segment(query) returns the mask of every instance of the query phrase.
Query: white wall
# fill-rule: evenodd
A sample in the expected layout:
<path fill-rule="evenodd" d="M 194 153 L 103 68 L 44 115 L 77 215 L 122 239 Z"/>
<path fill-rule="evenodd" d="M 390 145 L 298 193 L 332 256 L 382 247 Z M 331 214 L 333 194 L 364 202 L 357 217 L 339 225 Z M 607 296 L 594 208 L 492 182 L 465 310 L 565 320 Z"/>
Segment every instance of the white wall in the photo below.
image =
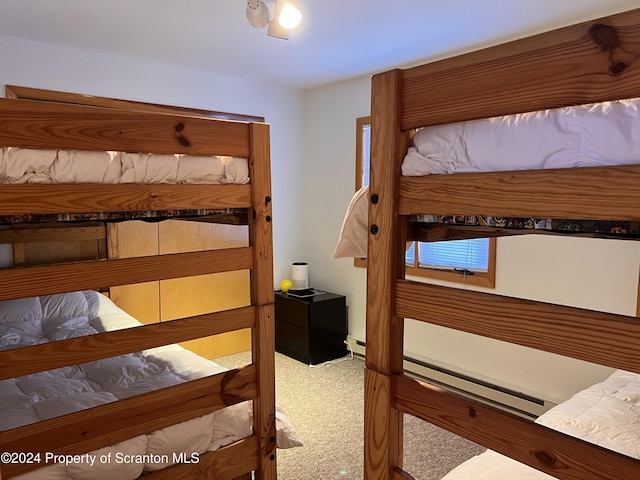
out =
<path fill-rule="evenodd" d="M 311 90 L 305 93 L 304 125 L 305 165 L 304 175 L 301 180 L 304 193 L 304 215 L 300 220 L 303 227 L 299 242 L 304 248 L 303 259 L 308 262 L 312 286 L 346 295 L 349 309 L 350 333 L 363 341 L 366 303 L 366 271 L 361 268 L 354 268 L 352 259 L 334 259 L 333 255 L 346 208 L 354 192 L 355 186 L 355 148 L 356 118 L 369 115 L 370 78 L 364 77 Z"/>
<path fill-rule="evenodd" d="M 355 118 L 369 114 L 371 80 L 367 77 L 314 89 L 305 94 L 304 138 L 306 163 L 303 177 L 305 213 L 300 241 L 306 247 L 304 258 L 309 262 L 313 286 L 346 295 L 349 308 L 350 334 L 358 340 L 365 341 L 366 275 L 364 269 L 354 267 L 351 259 L 337 259 L 332 258 L 345 211 L 354 190 L 355 174 Z M 634 242 L 541 236 L 498 238 L 496 288 L 489 291 L 494 293 L 628 315 L 635 315 L 640 247 Z M 610 369 L 528 349 L 412 321 L 406 323 L 405 354 L 553 401 L 565 399 L 574 392 L 606 376 Z"/>
<path fill-rule="evenodd" d="M 294 89 L 272 86 L 253 81 L 155 63 L 7 37 L 0 35 L 0 96 L 4 96 L 4 85 L 15 85 L 116 98 L 262 116 L 271 124 L 271 140 L 275 267 L 275 278 L 281 277 L 297 255 L 298 244 L 295 240 L 298 218 L 303 214 L 299 200 L 301 187 L 297 180 L 302 174 L 301 150 L 302 125 L 301 92 Z"/>

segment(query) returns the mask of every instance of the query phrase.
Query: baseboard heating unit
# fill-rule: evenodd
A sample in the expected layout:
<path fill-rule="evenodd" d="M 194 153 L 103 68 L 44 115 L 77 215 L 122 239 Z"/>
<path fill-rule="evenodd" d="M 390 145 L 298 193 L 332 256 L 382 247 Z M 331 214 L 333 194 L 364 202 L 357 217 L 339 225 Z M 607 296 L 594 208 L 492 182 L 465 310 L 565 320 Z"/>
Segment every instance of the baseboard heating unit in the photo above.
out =
<path fill-rule="evenodd" d="M 536 418 L 557 404 L 534 396 L 485 381 L 426 362 L 405 356 L 403 366 L 405 374 L 434 385 L 454 391 L 470 395 L 481 401 L 526 417 Z M 366 344 L 349 336 L 348 341 L 355 355 L 365 356 Z"/>

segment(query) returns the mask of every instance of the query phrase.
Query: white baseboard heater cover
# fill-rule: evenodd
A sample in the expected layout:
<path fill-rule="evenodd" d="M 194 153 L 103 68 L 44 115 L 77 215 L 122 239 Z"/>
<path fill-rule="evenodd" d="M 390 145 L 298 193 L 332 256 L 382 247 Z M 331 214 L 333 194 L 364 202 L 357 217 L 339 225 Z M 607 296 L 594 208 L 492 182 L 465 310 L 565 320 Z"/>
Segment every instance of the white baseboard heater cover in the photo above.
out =
<path fill-rule="evenodd" d="M 485 381 L 422 361 L 408 357 L 404 357 L 403 367 L 406 374 L 435 385 L 467 395 L 473 396 L 480 401 L 484 401 L 493 405 L 523 416 L 535 418 L 556 405 L 555 403 Z M 365 355 L 366 347 L 365 343 L 350 336 L 348 341 L 354 353 L 363 356 Z"/>

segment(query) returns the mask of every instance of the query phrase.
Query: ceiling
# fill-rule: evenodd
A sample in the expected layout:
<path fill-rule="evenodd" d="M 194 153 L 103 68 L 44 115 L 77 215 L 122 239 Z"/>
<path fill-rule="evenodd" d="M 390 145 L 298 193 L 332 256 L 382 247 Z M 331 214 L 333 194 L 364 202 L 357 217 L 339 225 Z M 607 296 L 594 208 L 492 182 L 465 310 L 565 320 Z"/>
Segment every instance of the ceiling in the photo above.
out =
<path fill-rule="evenodd" d="M 640 8 L 640 0 L 296 0 L 303 13 L 303 21 L 287 40 L 268 37 L 265 30 L 251 27 L 245 17 L 246 0 L 0 0 L 0 35 L 18 37 L 65 46 L 142 59 L 303 89 L 350 78 L 445 57 L 563 26 L 634 8 Z"/>

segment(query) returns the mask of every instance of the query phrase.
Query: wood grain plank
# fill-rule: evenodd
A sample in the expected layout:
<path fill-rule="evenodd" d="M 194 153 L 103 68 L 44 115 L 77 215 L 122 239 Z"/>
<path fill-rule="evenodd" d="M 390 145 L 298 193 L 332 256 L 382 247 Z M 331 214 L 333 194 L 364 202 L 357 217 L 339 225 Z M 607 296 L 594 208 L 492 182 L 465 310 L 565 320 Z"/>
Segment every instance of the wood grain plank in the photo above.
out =
<path fill-rule="evenodd" d="M 403 107 L 401 124 L 403 130 L 442 123 L 447 123 L 617 99 L 640 96 L 640 70 L 637 58 L 640 51 L 640 9 L 609 17 L 586 22 L 448 59 L 404 70 L 401 95 Z M 593 24 L 601 24 L 614 28 L 621 44 L 611 54 L 598 46 L 589 34 Z M 628 67 L 618 74 L 609 73 L 613 62 L 625 61 Z"/>
<path fill-rule="evenodd" d="M 640 325 L 636 318 L 490 294 L 407 281 L 398 281 L 396 286 L 397 296 L 397 315 L 441 326 L 591 362 L 640 373 L 640 357 L 636 354 L 640 349 Z"/>
<path fill-rule="evenodd" d="M 88 105 L 123 110 L 131 110 L 142 112 L 195 116 L 219 119 L 234 120 L 249 122 L 264 122 L 264 117 L 227 112 L 223 112 L 176 106 L 126 100 L 74 93 L 39 89 L 21 86 L 5 85 L 6 98 L 43 101 L 81 105 Z"/>
<path fill-rule="evenodd" d="M 0 379 L 11 378 L 65 366 L 78 364 L 166 345 L 245 328 L 252 328 L 255 324 L 256 310 L 253 306 L 158 323 L 120 330 L 79 337 L 0 352 Z"/>
<path fill-rule="evenodd" d="M 254 430 L 259 437 L 259 467 L 255 474 L 256 480 L 275 480 L 277 476 L 277 466 L 275 436 L 275 324 L 273 270 L 272 205 L 269 127 L 261 124 L 251 124 L 250 129 L 251 152 L 250 163 L 250 175 L 252 179 L 252 214 L 249 220 L 249 241 L 254 249 L 254 264 L 250 274 L 251 292 L 251 303 L 257 306 L 255 326 L 252 332 L 252 360 L 258 367 L 258 394 L 253 405 Z"/>
<path fill-rule="evenodd" d="M 366 362 L 368 367 L 385 374 L 395 373 L 402 370 L 402 351 L 403 325 L 394 315 L 394 283 L 397 278 L 404 278 L 404 247 L 400 250 L 406 229 L 400 228 L 397 213 L 397 178 L 400 172 L 401 159 L 406 151 L 406 144 L 397 137 L 400 105 L 392 93 L 398 88 L 399 71 L 393 71 L 386 74 L 373 77 L 372 113 L 370 194 L 377 197 L 377 201 L 369 203 L 369 225 L 371 230 L 377 232 L 368 234 L 368 250 L 367 289 L 377 294 L 367 296 L 367 351 Z"/>
<path fill-rule="evenodd" d="M 71 213 L 116 212 L 158 210 L 247 208 L 251 206 L 251 185 L 220 185 L 119 184 L 115 185 L 97 184 L 85 184 L 31 185 L 21 184 L 19 185 L 3 185 L 0 191 L 0 215 L 56 214 Z"/>
<path fill-rule="evenodd" d="M 159 290 L 161 321 L 242 307 L 250 304 L 250 275 L 248 270 L 242 270 L 160 281 Z M 159 254 L 238 247 L 248 246 L 248 227 L 175 220 L 169 220 L 157 224 L 159 231 Z M 251 349 L 251 330 L 245 329 L 184 343 L 182 346 L 206 358 L 215 358 Z"/>
<path fill-rule="evenodd" d="M 180 253 L 155 256 L 127 258 L 62 264 L 19 267 L 0 271 L 0 300 L 73 291 L 87 289 L 97 289 L 120 285 L 125 285 L 171 278 L 177 278 L 236 270 L 246 270 L 253 266 L 253 247 L 241 247 L 228 249 Z"/>
<path fill-rule="evenodd" d="M 396 279 L 404 277 L 404 240 L 406 225 L 401 226 L 397 213 L 397 179 L 400 174 L 400 167 L 408 142 L 408 137 L 398 136 L 401 106 L 399 97 L 394 94 L 398 89 L 400 82 L 400 72 L 396 70 L 372 77 L 371 115 L 371 163 L 369 217 L 366 332 L 367 342 L 365 385 L 365 430 L 364 471 L 366 480 L 387 480 L 393 468 L 402 466 L 402 416 L 390 407 L 389 374 L 402 371 L 403 362 L 402 353 L 404 322 L 395 314 L 395 295 L 394 288 Z"/>
<path fill-rule="evenodd" d="M 79 241 L 90 240 L 106 240 L 106 229 L 104 225 L 99 226 L 58 227 L 32 228 L 15 228 L 0 231 L 0 243 L 26 243 Z"/>
<path fill-rule="evenodd" d="M 392 377 L 375 371 L 369 368 L 365 368 L 364 385 L 365 400 L 364 405 L 364 435 L 365 439 L 364 472 L 364 478 L 368 480 L 388 480 L 391 472 L 402 467 L 403 431 L 403 417 L 401 412 L 393 407 Z"/>
<path fill-rule="evenodd" d="M 259 445 L 257 435 L 252 435 L 233 444 L 218 450 L 200 455 L 198 464 L 188 465 L 184 464 L 171 466 L 158 471 L 145 474 L 145 480 L 201 480 L 205 479 L 226 480 L 245 480 L 241 472 L 249 472 L 258 469 L 258 457 Z"/>
<path fill-rule="evenodd" d="M 617 480 L 621 478 L 635 478 L 640 468 L 640 461 L 563 434 L 515 415 L 410 378 L 403 375 L 395 375 L 393 379 L 393 390 L 395 394 L 394 407 L 508 456 L 516 460 L 562 480 L 577 480 L 590 479 Z"/>
<path fill-rule="evenodd" d="M 258 305 L 274 303 L 273 264 L 272 202 L 270 156 L 269 126 L 261 124 L 251 124 L 250 129 L 251 146 L 252 152 L 250 163 L 250 176 L 252 180 L 252 203 L 253 215 L 250 221 L 250 244 L 255 248 L 254 267 L 251 273 L 252 295 L 252 303 Z"/>
<path fill-rule="evenodd" d="M 441 175 L 434 175 L 423 177 L 404 177 L 400 179 L 400 197 L 398 210 L 401 215 L 420 214 L 449 215 L 483 215 L 503 217 L 523 217 L 581 219 L 640 220 L 640 191 L 637 187 L 640 177 L 640 165 L 612 167 L 586 167 L 582 168 Z"/>
<path fill-rule="evenodd" d="M 249 124 L 242 122 L 175 115 L 120 110 L 97 107 L 44 102 L 33 102 L 10 99 L 0 99 L 0 146 L 31 148 L 136 152 L 168 154 L 180 153 L 194 155 L 224 155 L 249 158 Z"/>
<path fill-rule="evenodd" d="M 110 445 L 114 445 L 124 440 L 197 417 L 230 405 L 254 398 L 256 394 L 256 365 L 248 366 L 136 396 L 11 430 L 0 432 L 0 448 L 5 451 L 41 453 L 43 459 L 46 452 L 71 455 L 84 453 Z M 41 466 L 37 464 L 3 465 L 3 470 L 9 477 Z"/>
<path fill-rule="evenodd" d="M 256 320 L 253 332 L 252 353 L 253 363 L 257 365 L 258 376 L 257 380 L 258 396 L 254 399 L 253 412 L 254 432 L 258 434 L 260 442 L 260 464 L 255 476 L 261 480 L 277 480 L 277 464 L 275 412 L 275 312 L 273 304 L 257 306 L 256 313 Z"/>

